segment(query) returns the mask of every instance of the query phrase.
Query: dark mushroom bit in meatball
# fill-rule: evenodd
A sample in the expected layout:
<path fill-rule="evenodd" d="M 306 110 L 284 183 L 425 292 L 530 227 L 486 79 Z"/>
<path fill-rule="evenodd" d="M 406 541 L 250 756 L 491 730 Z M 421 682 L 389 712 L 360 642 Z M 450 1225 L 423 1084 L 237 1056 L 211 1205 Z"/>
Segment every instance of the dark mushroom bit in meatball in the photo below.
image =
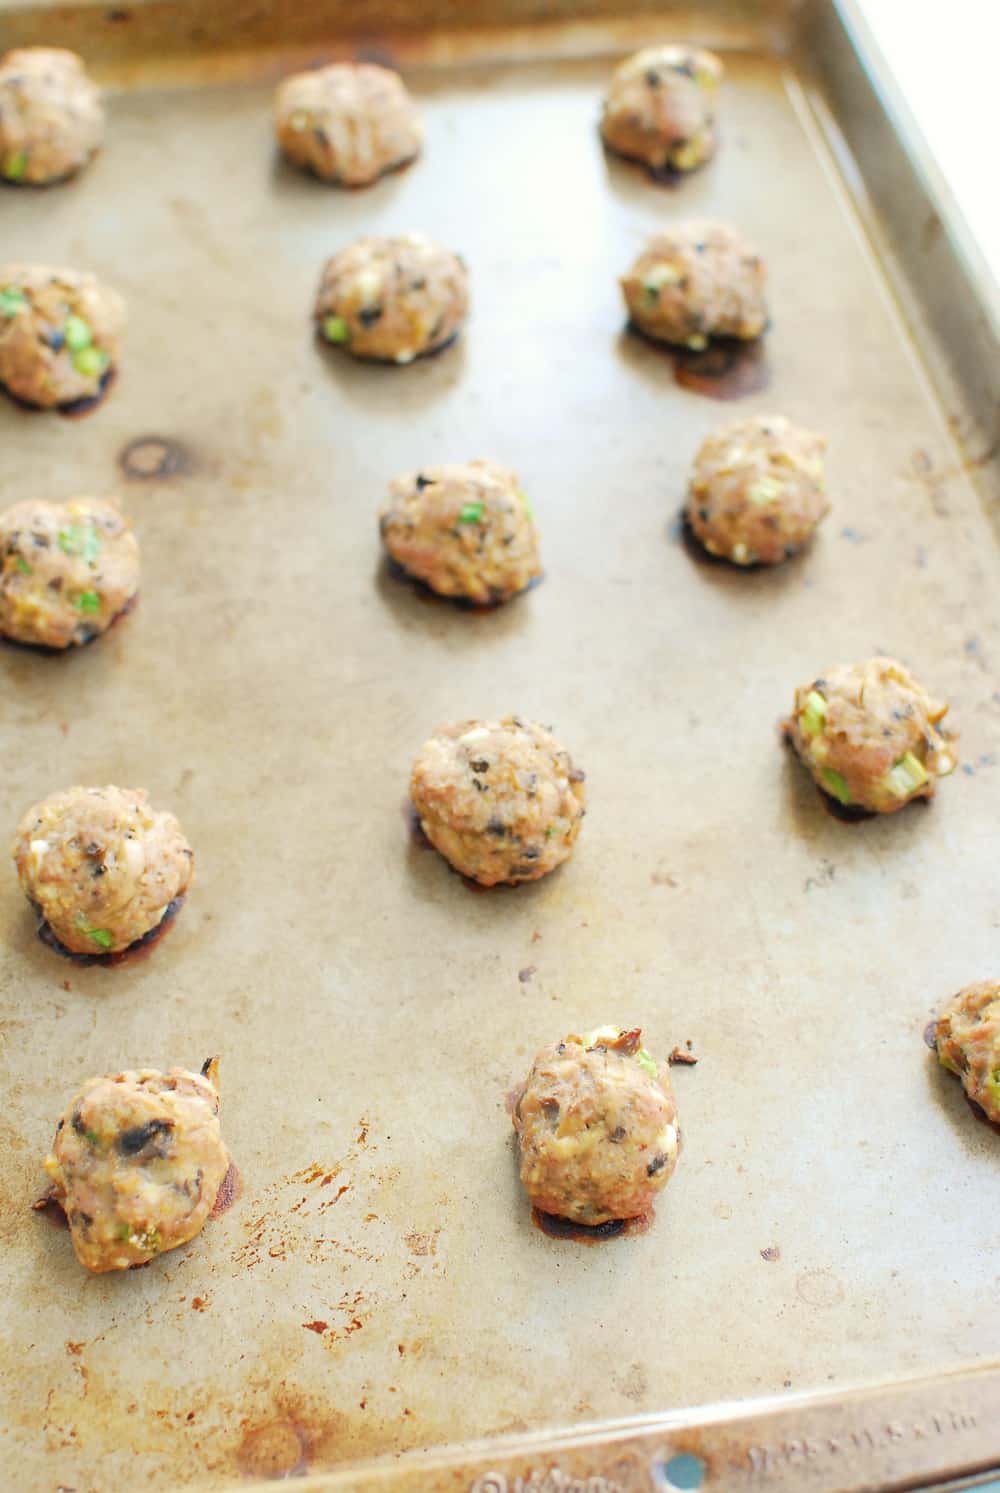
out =
<path fill-rule="evenodd" d="M 21 264 L 0 265 L 0 383 L 15 397 L 36 407 L 59 407 L 97 396 L 117 362 L 126 313 L 121 297 L 90 274 L 67 269 Z"/>
<path fill-rule="evenodd" d="M 938 1058 L 943 1066 L 959 1077 L 968 1096 L 994 1124 L 1000 1124 L 1000 981 L 984 981 L 964 987 L 948 1002 L 936 1024 L 935 1045 Z"/>
<path fill-rule="evenodd" d="M 655 233 L 620 283 L 631 320 L 646 336 L 697 351 L 705 349 L 712 337 L 754 340 L 766 330 L 768 314 L 764 291 L 766 272 L 759 254 L 731 227 L 720 222 L 690 221 L 669 226 Z"/>
<path fill-rule="evenodd" d="M 185 894 L 194 876 L 193 853 L 173 813 L 153 810 L 144 791 L 109 786 L 102 788 L 73 787 L 42 800 L 25 813 L 16 831 L 13 853 L 22 888 L 61 945 L 72 952 L 92 955 L 123 951 L 158 927 L 171 904 Z"/>
<path fill-rule="evenodd" d="M 511 715 L 497 722 L 471 720 L 439 728 L 423 746 L 413 766 L 410 788 L 412 801 L 428 839 L 458 872 L 484 885 L 511 884 L 540 879 L 570 857 L 585 813 L 584 774 L 546 728 Z"/>
<path fill-rule="evenodd" d="M 468 274 L 460 257 L 421 234 L 407 234 L 389 238 L 365 237 L 332 257 L 324 267 L 315 307 L 315 317 L 320 334 L 328 342 L 341 346 L 358 358 L 402 364 L 441 349 L 455 337 L 468 311 Z"/>
<path fill-rule="evenodd" d="M 16 641 L 61 649 L 88 642 L 105 631 L 135 598 L 139 583 L 139 548 L 135 536 L 114 502 L 80 497 L 65 503 L 27 500 L 0 513 L 0 634 Z"/>
<path fill-rule="evenodd" d="M 0 176 L 10 184 L 43 185 L 58 182 L 77 172 L 100 146 L 104 131 L 104 113 L 99 90 L 88 76 L 80 58 L 71 51 L 38 47 L 10 51 L 0 59 Z"/>
<path fill-rule="evenodd" d="M 724 71 L 721 61 L 709 51 L 677 45 L 667 45 L 642 49 L 621 63 L 613 75 L 603 107 L 601 130 L 605 143 L 619 154 L 642 162 L 654 172 L 694 170 L 710 158 L 716 149 L 715 108 L 717 91 Z"/>
<path fill-rule="evenodd" d="M 697 454 L 690 480 L 685 514 L 694 534 L 709 552 L 739 565 L 774 565 L 793 555 L 808 542 L 819 522 L 829 510 L 824 473 L 825 438 L 778 415 L 750 417 L 725 426 L 708 437 Z"/>
<path fill-rule="evenodd" d="M 220 1131 L 216 1060 L 212 1059 L 199 1075 L 182 1069 L 129 1071 L 88 1080 L 64 1110 L 45 1169 L 52 1183 L 49 1196 L 65 1210 L 76 1256 L 89 1272 L 102 1273 L 135 1267 L 190 1241 L 204 1228 L 230 1164 Z"/>
<path fill-rule="evenodd" d="M 951 773 L 957 763 L 953 736 L 940 727 L 949 706 L 934 701 L 903 665 L 887 657 L 876 657 L 862 664 L 838 666 L 796 691 L 794 712 L 784 725 L 785 732 L 820 788 L 841 803 L 876 813 L 892 813 L 916 798 L 933 796 L 937 779 Z"/>
<path fill-rule="evenodd" d="M 571 1035 L 539 1052 L 515 1104 L 512 1120 L 520 1142 L 520 1179 L 533 1205 L 541 1211 L 589 1226 L 648 1214 L 656 1194 L 665 1186 L 676 1164 L 680 1138 L 668 1064 L 657 1064 L 640 1045 L 641 1031 L 603 1027 L 584 1037 Z"/>
<path fill-rule="evenodd" d="M 397 478 L 390 486 L 390 500 L 380 514 L 380 532 L 387 551 L 406 571 L 439 594 L 483 605 L 502 603 L 522 591 L 541 573 L 538 551 L 538 536 L 531 508 L 515 473 L 487 460 L 432 466 Z"/>
<path fill-rule="evenodd" d="M 294 165 L 310 170 L 323 180 L 353 186 L 367 186 L 383 174 L 411 161 L 419 152 L 423 138 L 416 107 L 397 73 L 376 64 L 335 63 L 326 67 L 298 73 L 281 82 L 275 97 L 274 116 L 276 135 L 283 152 Z"/>

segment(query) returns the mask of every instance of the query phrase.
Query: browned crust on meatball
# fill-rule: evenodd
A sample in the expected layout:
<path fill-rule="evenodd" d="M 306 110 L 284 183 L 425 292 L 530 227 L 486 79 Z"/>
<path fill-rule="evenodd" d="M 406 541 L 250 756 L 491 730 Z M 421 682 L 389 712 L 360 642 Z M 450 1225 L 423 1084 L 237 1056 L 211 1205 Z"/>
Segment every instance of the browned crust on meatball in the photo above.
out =
<path fill-rule="evenodd" d="M 914 799 L 933 797 L 937 779 L 953 771 L 957 760 L 956 735 L 941 726 L 949 706 L 934 700 L 906 667 L 894 659 L 878 656 L 858 665 L 838 665 L 796 691 L 794 710 L 782 728 L 819 787 L 842 804 L 881 814 L 896 812 Z"/>
<path fill-rule="evenodd" d="M 91 788 L 77 786 L 54 794 L 31 807 L 22 817 L 14 839 L 13 854 L 22 888 L 61 945 L 75 954 L 114 954 L 132 946 L 160 924 L 173 903 L 186 894 L 194 875 L 193 853 L 174 814 L 152 809 L 145 792 L 115 787 Z"/>
<path fill-rule="evenodd" d="M 571 1035 L 539 1052 L 513 1106 L 512 1120 L 519 1139 L 521 1181 L 533 1205 L 541 1211 L 591 1227 L 610 1221 L 648 1215 L 656 1195 L 668 1182 L 678 1157 L 680 1138 L 668 1064 L 655 1064 L 641 1048 L 639 1029 L 616 1035 L 615 1028 L 604 1028 L 586 1037 Z"/>
<path fill-rule="evenodd" d="M 939 1060 L 944 1067 L 958 1076 L 969 1099 L 977 1105 L 991 1122 L 1000 1126 L 1000 980 L 975 983 L 963 988 L 946 1004 L 936 1024 L 935 1045 Z"/>
<path fill-rule="evenodd" d="M 645 48 L 621 63 L 613 75 L 603 107 L 600 131 L 607 146 L 618 154 L 641 162 L 653 173 L 693 171 L 710 159 L 716 149 L 715 100 L 724 69 L 719 58 L 704 49 L 673 45 Z"/>
<path fill-rule="evenodd" d="M 830 507 L 825 488 L 824 464 L 825 438 L 778 415 L 760 415 L 730 423 L 708 437 L 697 454 L 690 479 L 685 514 L 692 531 L 708 552 L 742 566 L 779 564 L 805 546 Z"/>
<path fill-rule="evenodd" d="M 500 604 L 525 590 L 541 573 L 534 517 L 516 474 L 497 464 L 482 460 L 426 467 L 398 478 L 390 485 L 390 500 L 380 514 L 380 535 L 389 554 L 409 574 L 442 596 L 482 605 Z"/>
<path fill-rule="evenodd" d="M 54 650 L 87 643 L 107 630 L 132 604 L 139 587 L 139 546 L 116 501 L 81 497 L 62 504 L 30 499 L 0 513 L 0 634 L 15 641 Z"/>
<path fill-rule="evenodd" d="M 620 284 L 632 323 L 650 338 L 697 350 L 705 348 L 711 338 L 757 339 L 766 329 L 768 315 L 765 294 L 766 271 L 758 252 L 729 224 L 700 220 L 674 224 L 653 235 Z"/>
<path fill-rule="evenodd" d="M 411 233 L 388 238 L 364 237 L 332 257 L 324 267 L 314 312 L 319 334 L 359 358 L 404 365 L 443 348 L 456 337 L 469 308 L 468 275 L 460 257 L 425 236 Z M 331 318 L 337 333 L 331 337 Z"/>
<path fill-rule="evenodd" d="M 280 85 L 275 96 L 274 117 L 277 139 L 286 157 L 297 166 L 310 171 L 324 181 L 355 187 L 368 186 L 382 175 L 412 161 L 421 150 L 422 132 L 416 108 L 401 78 L 391 70 L 375 64 L 336 63 L 327 67 L 295 74 Z"/>
<path fill-rule="evenodd" d="M 575 767 L 571 757 L 546 728 L 512 715 L 497 721 L 470 720 L 440 727 L 420 750 L 413 767 L 409 793 L 427 838 L 458 872 L 485 886 L 538 880 L 571 856 L 585 813 L 584 773 Z"/>
<path fill-rule="evenodd" d="M 121 336 L 125 325 L 125 308 L 121 297 L 91 274 L 70 269 L 15 263 L 0 266 L 0 382 L 15 399 L 39 408 L 65 407 L 98 397 L 117 366 Z M 72 332 L 78 330 L 81 322 L 90 333 L 90 344 L 84 349 L 72 347 Z"/>

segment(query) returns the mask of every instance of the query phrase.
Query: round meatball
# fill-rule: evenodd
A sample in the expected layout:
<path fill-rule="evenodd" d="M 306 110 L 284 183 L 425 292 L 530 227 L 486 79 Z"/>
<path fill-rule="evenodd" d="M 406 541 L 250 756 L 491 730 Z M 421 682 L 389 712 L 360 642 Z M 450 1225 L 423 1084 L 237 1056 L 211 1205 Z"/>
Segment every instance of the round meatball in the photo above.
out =
<path fill-rule="evenodd" d="M 875 813 L 893 813 L 917 797 L 932 798 L 938 778 L 953 772 L 956 762 L 953 736 L 940 726 L 949 706 L 934 701 L 903 665 L 887 657 L 876 657 L 857 665 L 841 665 L 796 691 L 793 715 L 784 724 L 784 730 L 820 788 L 842 804 Z"/>
<path fill-rule="evenodd" d="M 738 565 L 774 565 L 794 555 L 809 539 L 830 507 L 825 491 L 824 458 L 827 439 L 780 416 L 756 416 L 732 423 L 710 435 L 697 453 L 689 485 L 685 515 L 695 535 L 710 553 L 727 559 Z"/>
<path fill-rule="evenodd" d="M 390 486 L 390 502 L 382 510 L 379 527 L 387 551 L 407 572 L 440 594 L 484 605 L 501 603 L 525 589 L 540 572 L 537 531 L 530 505 L 514 473 L 487 460 L 467 463 L 433 466 L 397 478 Z"/>
<path fill-rule="evenodd" d="M 124 329 L 125 313 L 122 297 L 89 273 L 24 264 L 0 265 L 0 384 L 24 403 L 47 408 L 70 405 L 99 395 L 118 361 L 120 338 Z"/>
<path fill-rule="evenodd" d="M 151 809 L 146 792 L 115 787 L 89 788 L 76 786 L 49 796 L 25 812 L 15 834 L 13 853 L 22 888 L 59 942 L 71 952 L 94 955 L 123 951 L 157 927 L 172 904 L 185 894 L 193 878 L 193 853 L 174 814 Z"/>
<path fill-rule="evenodd" d="M 947 1003 L 936 1025 L 935 1046 L 941 1064 L 959 1077 L 967 1094 L 993 1123 L 1000 1124 L 1000 981 L 984 981 L 965 987 Z"/>
<path fill-rule="evenodd" d="M 130 1269 L 190 1241 L 203 1229 L 231 1163 L 220 1131 L 216 1060 L 210 1060 L 199 1075 L 182 1069 L 128 1071 L 88 1080 L 71 1100 L 58 1123 L 52 1151 L 44 1163 L 52 1184 L 49 1196 L 65 1210 L 77 1259 L 90 1273 Z"/>
<path fill-rule="evenodd" d="M 390 238 L 363 238 L 330 259 L 324 268 L 315 308 L 316 323 L 322 337 L 359 358 L 403 364 L 441 349 L 455 337 L 468 310 L 468 275 L 460 257 L 420 234 L 408 234 Z"/>
<path fill-rule="evenodd" d="M 632 323 L 650 338 L 702 351 L 713 337 L 753 340 L 763 333 L 769 320 L 764 291 L 766 272 L 760 256 L 732 227 L 721 223 L 690 221 L 666 227 L 655 234 L 620 283 Z"/>
<path fill-rule="evenodd" d="M 570 1034 L 562 1042 L 541 1049 L 512 1110 L 520 1147 L 520 1179 L 533 1205 L 541 1211 L 588 1226 L 649 1214 L 656 1194 L 665 1186 L 675 1168 L 680 1142 L 676 1108 L 667 1064 L 658 1065 L 640 1045 L 641 1031 L 604 1027 L 585 1037 Z"/>
<path fill-rule="evenodd" d="M 510 715 L 496 722 L 471 720 L 439 728 L 423 746 L 413 765 L 410 788 L 412 801 L 428 839 L 458 872 L 486 886 L 538 880 L 570 857 L 585 813 L 584 774 L 546 728 Z"/>
<path fill-rule="evenodd" d="M 274 117 L 277 139 L 287 158 L 297 166 L 306 168 L 324 180 L 362 187 L 418 156 L 423 136 L 415 105 L 397 73 L 375 64 L 336 63 L 324 68 L 298 73 L 281 82 L 275 97 Z"/>
<path fill-rule="evenodd" d="M 601 130 L 605 143 L 617 153 L 642 162 L 654 172 L 694 170 L 710 158 L 716 149 L 715 110 L 716 94 L 724 72 L 721 61 L 709 51 L 677 45 L 644 48 L 620 64 L 613 75 L 603 107 Z"/>
<path fill-rule="evenodd" d="M 139 582 L 139 546 L 116 503 L 83 497 L 64 503 L 26 500 L 0 513 L 0 634 L 20 642 L 61 649 L 88 642 L 107 630 L 135 599 Z"/>
<path fill-rule="evenodd" d="M 7 182 L 42 186 L 67 178 L 83 167 L 103 141 L 104 113 L 99 90 L 86 73 L 81 59 L 71 51 L 38 47 L 7 52 L 0 60 L 0 174 Z"/>

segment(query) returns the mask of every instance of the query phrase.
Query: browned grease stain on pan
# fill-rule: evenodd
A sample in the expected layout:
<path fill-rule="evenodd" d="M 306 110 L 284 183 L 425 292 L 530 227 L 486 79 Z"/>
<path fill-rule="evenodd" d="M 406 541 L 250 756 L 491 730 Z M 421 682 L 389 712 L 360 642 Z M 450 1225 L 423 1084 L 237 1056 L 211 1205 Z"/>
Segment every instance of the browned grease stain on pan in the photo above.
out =
<path fill-rule="evenodd" d="M 625 330 L 672 361 L 675 382 L 685 389 L 722 401 L 731 401 L 765 390 L 771 382 L 771 372 L 762 338 L 749 341 L 731 338 L 714 338 L 704 350 L 695 351 L 675 346 L 648 336 L 636 323 L 629 321 Z"/>
<path fill-rule="evenodd" d="M 193 471 L 196 465 L 192 452 L 180 441 L 172 437 L 151 434 L 134 438 L 123 447 L 118 456 L 118 465 L 127 479 L 134 481 L 148 481 L 161 480 L 178 475 L 186 475 Z"/>
<path fill-rule="evenodd" d="M 651 1209 L 649 1213 L 634 1218 L 610 1220 L 600 1225 L 588 1226 L 533 1208 L 531 1217 L 536 1227 L 553 1239 L 567 1240 L 592 1246 L 612 1239 L 643 1234 L 651 1227 L 655 1215 Z"/>
<path fill-rule="evenodd" d="M 242 1194 L 243 1189 L 241 1177 L 235 1163 L 230 1159 L 229 1166 L 221 1184 L 209 1216 L 210 1221 L 216 1219 L 229 1209 Z"/>

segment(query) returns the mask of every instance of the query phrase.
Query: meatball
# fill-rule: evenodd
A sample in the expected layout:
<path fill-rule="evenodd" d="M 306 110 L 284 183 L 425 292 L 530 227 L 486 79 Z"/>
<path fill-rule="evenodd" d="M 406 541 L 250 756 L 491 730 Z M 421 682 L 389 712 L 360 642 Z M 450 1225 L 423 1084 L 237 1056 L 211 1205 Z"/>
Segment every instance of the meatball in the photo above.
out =
<path fill-rule="evenodd" d="M 632 323 L 650 338 L 702 351 L 713 337 L 753 340 L 766 329 L 768 314 L 764 290 L 766 272 L 760 256 L 732 227 L 720 223 L 689 221 L 667 227 L 654 234 L 628 273 L 620 281 Z"/>
<path fill-rule="evenodd" d="M 562 1042 L 541 1049 L 512 1110 L 519 1141 L 521 1181 L 533 1205 L 539 1210 L 589 1226 L 648 1214 L 656 1194 L 665 1186 L 676 1164 L 680 1139 L 668 1065 L 656 1063 L 640 1045 L 641 1031 L 604 1027 L 585 1037 L 570 1034 Z"/>
<path fill-rule="evenodd" d="M 0 634 L 20 642 L 62 649 L 89 641 L 107 630 L 135 599 L 139 582 L 139 548 L 136 538 L 114 502 L 83 497 L 64 503 L 26 500 L 0 513 Z"/>
<path fill-rule="evenodd" d="M 61 945 L 72 952 L 93 955 L 123 951 L 158 926 L 173 902 L 184 896 L 193 878 L 193 853 L 174 814 L 151 809 L 146 792 L 109 786 L 104 788 L 72 787 L 42 800 L 24 814 L 16 831 L 13 853 L 22 888 Z"/>
<path fill-rule="evenodd" d="M 81 59 L 71 51 L 38 47 L 7 52 L 0 60 L 0 174 L 8 183 L 46 185 L 65 179 L 84 166 L 103 141 L 104 113 L 99 90 L 86 73 Z"/>
<path fill-rule="evenodd" d="M 841 803 L 875 813 L 893 813 L 915 798 L 932 798 L 937 778 L 953 772 L 956 762 L 952 735 L 939 726 L 949 707 L 934 701 L 903 665 L 887 657 L 876 657 L 857 665 L 840 665 L 796 691 L 794 710 L 783 729 L 821 789 Z"/>
<path fill-rule="evenodd" d="M 440 594 L 484 605 L 503 602 L 527 588 L 540 573 L 537 532 L 532 511 L 515 474 L 490 461 L 433 466 L 397 478 L 390 486 L 391 499 L 380 515 L 380 531 L 387 551 L 407 572 Z"/>
<path fill-rule="evenodd" d="M 125 319 L 124 303 L 119 295 L 92 275 L 73 270 L 21 264 L 0 265 L 0 382 L 15 398 L 38 407 L 59 407 L 98 396 L 116 365 Z"/>
<path fill-rule="evenodd" d="M 130 1269 L 190 1241 L 203 1229 L 231 1163 L 220 1132 L 217 1060 L 210 1060 L 199 1075 L 182 1069 L 128 1071 L 88 1080 L 71 1100 L 58 1123 L 52 1151 L 44 1163 L 52 1184 L 49 1196 L 65 1210 L 77 1259 L 90 1273 Z"/>
<path fill-rule="evenodd" d="M 675 45 L 644 48 L 620 64 L 613 75 L 603 107 L 601 130 L 605 143 L 615 152 L 643 163 L 654 172 L 694 170 L 710 158 L 716 149 L 715 111 L 716 93 L 724 71 L 721 61 L 709 51 Z"/>
<path fill-rule="evenodd" d="M 826 439 L 779 416 L 757 416 L 734 422 L 711 434 L 697 453 L 690 481 L 685 515 L 695 535 L 711 554 L 721 556 L 739 565 L 774 565 L 795 554 L 808 540 L 830 507 L 825 491 L 824 462 Z"/>
<path fill-rule="evenodd" d="M 405 364 L 442 348 L 456 336 L 468 309 L 468 276 L 462 259 L 423 235 L 408 234 L 390 238 L 365 237 L 331 258 L 325 265 L 315 306 L 315 315 L 320 334 L 329 342 L 344 347 L 358 358 Z"/>
<path fill-rule="evenodd" d="M 966 986 L 947 1003 L 936 1025 L 935 1046 L 941 1064 L 959 1077 L 969 1098 L 974 1101 L 992 1122 L 1000 1125 L 1000 981 L 985 981 Z"/>
<path fill-rule="evenodd" d="M 570 857 L 585 813 L 584 773 L 574 767 L 572 759 L 545 727 L 510 716 L 498 721 L 469 720 L 439 728 L 422 747 L 413 765 L 410 788 L 412 801 L 428 839 L 458 872 L 484 885 L 513 884 L 541 878 Z"/>
<path fill-rule="evenodd" d="M 422 132 L 415 105 L 398 74 L 375 64 L 336 63 L 324 68 L 298 73 L 281 82 L 275 97 L 274 118 L 277 140 L 289 161 L 311 171 L 324 180 L 352 186 L 368 186 L 380 176 L 412 160 L 421 150 Z"/>

